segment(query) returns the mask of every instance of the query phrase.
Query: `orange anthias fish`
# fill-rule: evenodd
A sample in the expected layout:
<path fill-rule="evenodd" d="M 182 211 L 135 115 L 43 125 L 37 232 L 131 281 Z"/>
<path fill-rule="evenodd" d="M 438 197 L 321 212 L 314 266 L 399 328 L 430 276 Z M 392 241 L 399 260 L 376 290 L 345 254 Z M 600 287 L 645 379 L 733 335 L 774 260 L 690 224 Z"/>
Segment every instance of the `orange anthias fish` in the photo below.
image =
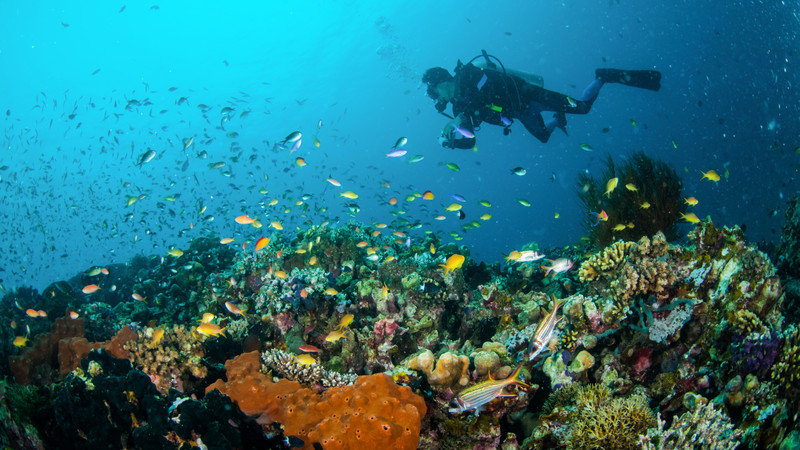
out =
<path fill-rule="evenodd" d="M 445 272 L 444 277 L 445 277 L 452 271 L 456 269 L 461 268 L 465 259 L 464 255 L 454 254 L 447 259 L 445 264 L 439 266 L 445 268 Z"/>
<path fill-rule="evenodd" d="M 153 331 L 153 334 L 151 342 L 150 342 L 148 347 L 153 348 L 157 347 L 160 343 L 163 337 L 165 330 L 164 326 Z"/>
<path fill-rule="evenodd" d="M 553 277 L 560 273 L 568 271 L 572 267 L 574 263 L 573 261 L 565 258 L 559 258 L 556 260 L 547 260 L 552 264 L 549 266 L 541 266 L 541 268 L 546 270 L 545 277 L 547 277 L 553 271 Z"/>
<path fill-rule="evenodd" d="M 252 224 L 255 220 L 247 215 L 242 215 L 235 218 L 235 221 L 240 224 Z"/>
<path fill-rule="evenodd" d="M 255 252 L 257 252 L 265 247 L 269 244 L 270 240 L 271 239 L 261 236 L 257 241 L 255 247 Z"/>
<path fill-rule="evenodd" d="M 95 292 L 100 289 L 98 285 L 92 284 L 90 284 L 85 286 L 82 290 L 83 293 L 87 294 L 91 294 Z"/>
<path fill-rule="evenodd" d="M 241 309 L 234 304 L 226 300 L 225 305 L 226 309 L 233 314 L 238 315 L 243 315 L 246 309 Z"/>
<path fill-rule="evenodd" d="M 528 360 L 531 361 L 545 349 L 552 338 L 555 329 L 555 325 L 561 320 L 556 317 L 558 309 L 566 302 L 563 300 L 557 300 L 552 294 L 553 306 L 551 311 L 539 324 L 527 351 L 526 353 L 529 355 Z"/>
<path fill-rule="evenodd" d="M 512 384 L 527 388 L 531 387 L 518 379 L 523 364 L 520 364 L 512 374 L 508 378 L 501 380 L 493 380 L 490 375 L 489 380 L 474 385 L 462 391 L 451 402 L 448 412 L 457 414 L 475 409 L 476 415 L 480 413 L 482 407 L 498 397 L 513 396 L 517 394 L 504 394 L 504 388 Z"/>

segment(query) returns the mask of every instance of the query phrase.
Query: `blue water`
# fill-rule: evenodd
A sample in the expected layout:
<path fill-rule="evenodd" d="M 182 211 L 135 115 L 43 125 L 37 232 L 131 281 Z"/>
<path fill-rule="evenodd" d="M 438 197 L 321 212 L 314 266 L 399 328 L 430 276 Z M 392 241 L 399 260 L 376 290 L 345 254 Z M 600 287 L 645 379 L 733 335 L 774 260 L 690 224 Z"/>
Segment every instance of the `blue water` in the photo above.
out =
<path fill-rule="evenodd" d="M 107 3 L 5 2 L 0 8 L 0 89 L 2 125 L 0 232 L 0 277 L 6 289 L 26 284 L 40 288 L 93 266 L 123 263 L 136 254 L 163 255 L 173 246 L 186 249 L 190 239 L 208 234 L 236 238 L 236 245 L 275 232 L 291 237 L 296 226 L 321 223 L 419 221 L 423 227 L 410 231 L 412 242 L 431 229 L 448 242 L 456 231 L 475 259 L 493 261 L 531 241 L 547 247 L 574 243 L 585 231 L 586 218 L 575 196 L 575 179 L 581 171 L 599 177 L 606 154 L 618 160 L 638 150 L 673 164 L 683 178 L 686 195 L 698 198 L 697 214 L 725 225 L 746 224 L 749 240 L 773 242 L 778 238 L 787 200 L 798 192 L 800 82 L 797 61 L 798 2 L 641 2 L 612 0 L 607 2 L 328 2 L 258 2 L 205 6 L 197 2 Z M 428 66 L 451 68 L 483 50 L 499 57 L 506 66 L 543 75 L 547 88 L 578 97 L 598 67 L 653 69 L 663 72 L 662 90 L 655 92 L 606 84 L 588 116 L 569 116 L 568 137 L 557 130 L 547 145 L 540 144 L 518 122 L 506 138 L 498 127 L 486 126 L 478 133 L 478 151 L 441 149 L 436 140 L 447 119 L 437 114 L 419 79 Z M 304 133 L 303 144 L 294 155 L 273 146 L 295 129 Z M 465 196 L 465 222 L 444 211 L 453 192 Z M 397 159 L 383 157 L 400 135 L 408 138 L 408 155 Z M 351 218 L 339 191 L 356 191 L 361 212 Z M 239 214 L 258 215 L 265 227 L 260 230 L 233 222 Z M 730 174 L 716 185 L 701 179 L 701 169 Z M 433 191 L 435 200 L 404 202 L 407 194 Z M 135 162 L 150 147 L 157 157 L 138 168 Z M 476 219 L 482 227 L 463 232 L 461 226 Z M 273 219 L 284 224 L 282 233 L 266 227 Z M 319 149 L 310 141 L 320 120 Z M 528 169 L 524 177 L 509 174 L 517 165 Z M 328 176 L 341 181 L 341 189 L 326 183 Z M 412 155 L 425 155 L 421 163 L 407 163 Z M 227 163 L 221 170 L 207 167 L 218 160 Z M 459 173 L 446 168 L 447 161 L 459 164 Z M 147 195 L 128 207 L 127 197 Z M 307 193 L 306 208 L 293 204 Z M 183 142 L 193 136 L 195 141 L 184 153 Z M 309 163 L 303 168 L 294 163 L 298 155 Z M 396 208 L 386 204 L 391 196 L 400 199 Z M 581 151 L 580 143 L 591 144 L 593 153 Z M 533 204 L 527 208 L 517 203 L 522 197 Z M 477 205 L 489 199 L 491 209 Z M 488 211 L 490 221 L 477 219 Z"/>

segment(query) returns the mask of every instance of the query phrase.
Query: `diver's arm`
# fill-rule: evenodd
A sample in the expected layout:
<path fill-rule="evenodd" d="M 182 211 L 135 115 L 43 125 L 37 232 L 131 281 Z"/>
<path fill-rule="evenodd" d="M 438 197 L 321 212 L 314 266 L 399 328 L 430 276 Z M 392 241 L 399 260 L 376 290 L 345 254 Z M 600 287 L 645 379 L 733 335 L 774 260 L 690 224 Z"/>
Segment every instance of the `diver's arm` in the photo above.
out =
<path fill-rule="evenodd" d="M 439 138 L 439 142 L 443 147 L 465 149 L 474 148 L 476 140 L 474 136 L 474 128 L 469 117 L 462 113 L 459 114 L 443 128 L 441 137 Z"/>

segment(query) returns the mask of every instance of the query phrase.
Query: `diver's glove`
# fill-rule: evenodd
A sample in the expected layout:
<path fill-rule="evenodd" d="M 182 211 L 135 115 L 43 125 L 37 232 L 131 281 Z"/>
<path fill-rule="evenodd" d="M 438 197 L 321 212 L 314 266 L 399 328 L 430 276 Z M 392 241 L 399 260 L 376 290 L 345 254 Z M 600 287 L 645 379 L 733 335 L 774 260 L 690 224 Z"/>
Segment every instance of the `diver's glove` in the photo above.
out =
<path fill-rule="evenodd" d="M 454 127 L 451 123 L 443 128 L 442 133 L 438 140 L 439 144 L 443 147 L 448 148 L 454 148 L 455 134 Z"/>

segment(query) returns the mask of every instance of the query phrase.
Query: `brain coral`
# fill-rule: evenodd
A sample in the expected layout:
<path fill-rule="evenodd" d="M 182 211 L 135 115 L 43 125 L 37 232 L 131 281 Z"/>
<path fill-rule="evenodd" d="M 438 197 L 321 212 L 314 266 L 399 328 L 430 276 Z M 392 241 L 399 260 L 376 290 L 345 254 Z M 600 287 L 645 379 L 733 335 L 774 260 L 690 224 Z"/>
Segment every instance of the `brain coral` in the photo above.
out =
<path fill-rule="evenodd" d="M 216 388 L 233 399 L 244 412 L 251 415 L 260 415 L 263 422 L 281 422 L 287 436 L 297 436 L 305 442 L 304 449 L 313 449 L 316 442 L 326 449 L 371 448 L 416 449 L 418 444 L 421 425 L 420 420 L 427 410 L 423 399 L 404 386 L 397 386 L 388 375 L 380 374 L 359 377 L 353 385 L 331 388 L 320 394 L 303 387 L 297 382 L 283 380 L 273 383 L 271 377 L 259 372 L 260 360 L 258 352 L 244 353 L 226 363 L 228 382 L 218 381 L 207 388 L 207 392 Z"/>

